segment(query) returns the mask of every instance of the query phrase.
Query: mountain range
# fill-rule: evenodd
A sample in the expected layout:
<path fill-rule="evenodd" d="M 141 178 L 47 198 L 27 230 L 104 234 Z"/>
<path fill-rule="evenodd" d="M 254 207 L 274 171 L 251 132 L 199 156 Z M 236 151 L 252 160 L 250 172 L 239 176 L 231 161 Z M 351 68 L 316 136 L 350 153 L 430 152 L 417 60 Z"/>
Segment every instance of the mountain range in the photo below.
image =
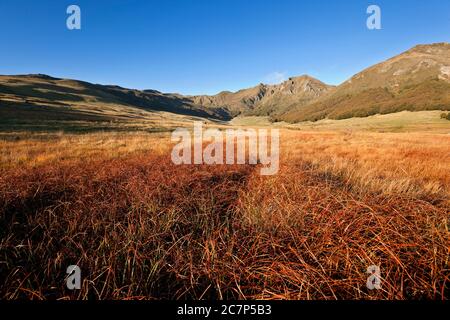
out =
<path fill-rule="evenodd" d="M 273 121 L 285 121 L 289 122 L 314 121 L 326 118 L 341 119 L 391 113 L 407 110 L 411 111 L 432 110 L 450 110 L 450 43 L 437 43 L 428 45 L 419 45 L 395 57 L 364 70 L 338 86 L 328 85 L 308 75 L 293 77 L 280 84 L 274 85 L 260 84 L 254 87 L 234 92 L 225 91 L 213 96 L 187 96 L 163 93 L 155 90 L 140 90 L 128 89 L 117 86 L 94 84 L 82 81 L 56 78 L 41 74 L 30 75 L 0 76 L 0 119 L 74 120 L 111 121 L 146 119 L 150 114 L 160 113 L 205 118 L 212 120 L 228 121 L 237 116 L 270 116 Z"/>

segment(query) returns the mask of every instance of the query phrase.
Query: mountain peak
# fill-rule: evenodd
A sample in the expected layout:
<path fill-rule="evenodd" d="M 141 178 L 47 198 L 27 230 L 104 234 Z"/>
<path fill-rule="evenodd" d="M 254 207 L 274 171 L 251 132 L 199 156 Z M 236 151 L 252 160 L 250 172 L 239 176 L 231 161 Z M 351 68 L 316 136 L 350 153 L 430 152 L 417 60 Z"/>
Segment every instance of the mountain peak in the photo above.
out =
<path fill-rule="evenodd" d="M 423 44 L 417 45 L 406 52 L 413 53 L 429 53 L 427 54 L 437 53 L 442 50 L 450 50 L 450 43 L 446 42 L 442 42 L 438 43 L 428 44 Z"/>
<path fill-rule="evenodd" d="M 288 80 L 288 81 L 305 80 L 318 80 L 313 77 L 309 75 L 305 74 L 302 75 L 294 77 L 290 77 Z"/>
<path fill-rule="evenodd" d="M 48 80 L 60 80 L 60 78 L 56 78 L 45 74 L 41 74 L 39 73 L 37 74 L 27 74 L 19 75 L 20 77 L 33 78 Z"/>
<path fill-rule="evenodd" d="M 413 47 L 413 49 L 418 48 L 441 48 L 439 47 L 446 48 L 444 47 L 450 48 L 450 43 L 446 42 L 437 42 L 439 43 L 424 44 L 420 44 Z"/>
<path fill-rule="evenodd" d="M 283 115 L 282 120 L 294 121 L 315 120 L 326 118 L 339 119 L 373 115 L 379 113 L 388 113 L 406 110 L 414 111 L 423 110 L 445 110 L 450 108 L 450 64 L 450 43 L 443 42 L 425 45 L 418 45 L 403 53 L 368 68 L 360 72 L 322 97 L 317 102 L 306 106 L 299 104 L 293 107 L 289 114 Z"/>

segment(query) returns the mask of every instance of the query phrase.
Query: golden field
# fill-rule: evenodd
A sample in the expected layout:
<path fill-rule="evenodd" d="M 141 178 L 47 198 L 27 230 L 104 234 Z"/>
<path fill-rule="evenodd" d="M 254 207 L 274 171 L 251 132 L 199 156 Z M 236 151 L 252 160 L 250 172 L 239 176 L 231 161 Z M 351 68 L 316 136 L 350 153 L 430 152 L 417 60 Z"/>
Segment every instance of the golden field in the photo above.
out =
<path fill-rule="evenodd" d="M 449 255 L 450 134 L 431 132 L 385 133 L 356 130 L 317 131 L 282 129 L 280 140 L 280 172 L 273 176 L 259 176 L 258 165 L 176 166 L 170 160 L 171 143 L 169 133 L 99 133 L 81 134 L 47 133 L 0 133 L 0 297 L 7 299 L 252 299 L 448 299 L 450 278 Z M 80 265 L 83 274 L 82 290 L 73 292 L 65 288 L 66 267 L 72 264 Z M 372 265 L 381 266 L 381 290 L 366 289 L 367 268 Z"/>

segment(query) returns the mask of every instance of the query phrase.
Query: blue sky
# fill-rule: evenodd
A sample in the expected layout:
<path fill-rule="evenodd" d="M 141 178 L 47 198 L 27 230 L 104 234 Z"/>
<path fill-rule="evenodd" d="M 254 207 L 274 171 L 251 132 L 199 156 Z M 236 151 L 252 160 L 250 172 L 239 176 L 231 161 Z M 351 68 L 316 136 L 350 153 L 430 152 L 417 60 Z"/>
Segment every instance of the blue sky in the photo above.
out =
<path fill-rule="evenodd" d="M 256 85 L 261 82 L 276 82 L 290 76 L 309 74 L 329 84 L 338 84 L 364 68 L 404 51 L 417 44 L 450 41 L 450 0 L 335 0 L 316 0 L 312 1 L 290 0 L 73 0 L 1 0 L 0 5 L 0 74 L 43 73 L 59 77 L 79 79 L 101 84 L 115 84 L 130 88 L 149 89 L 187 94 L 213 94 L 223 90 L 235 90 Z M 380 5 L 382 12 L 382 30 L 367 30 L 366 25 L 366 9 L 371 4 Z M 80 5 L 82 15 L 82 29 L 71 31 L 66 28 L 66 8 L 72 4 Z"/>

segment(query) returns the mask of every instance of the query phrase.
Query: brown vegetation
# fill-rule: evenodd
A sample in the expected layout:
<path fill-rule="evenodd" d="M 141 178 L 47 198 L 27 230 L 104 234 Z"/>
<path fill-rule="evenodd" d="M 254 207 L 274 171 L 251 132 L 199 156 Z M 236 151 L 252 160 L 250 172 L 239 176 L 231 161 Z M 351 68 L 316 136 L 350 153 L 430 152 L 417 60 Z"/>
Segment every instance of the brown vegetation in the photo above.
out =
<path fill-rule="evenodd" d="M 390 134 L 347 132 L 330 133 L 282 131 L 281 166 L 278 176 L 262 177 L 255 166 L 174 166 L 170 160 L 171 145 L 167 136 L 146 134 L 35 135 L 25 136 L 3 135 L 0 145 L 0 297 L 10 299 L 100 298 L 105 299 L 176 299 L 187 298 L 246 299 L 251 298 L 284 299 L 445 299 L 449 297 L 449 236 L 450 136 L 435 134 Z M 66 266 L 79 264 L 83 275 L 82 291 L 70 292 L 65 287 Z M 382 274 L 382 290 L 370 291 L 366 288 L 366 269 L 371 265 L 380 265 Z"/>
<path fill-rule="evenodd" d="M 450 110 L 450 83 L 436 79 L 432 79 L 419 84 L 407 86 L 399 92 L 396 92 L 387 88 L 378 88 L 365 90 L 357 93 L 335 94 L 302 108 L 293 110 L 280 117 L 280 119 L 291 122 L 310 121 L 315 121 L 326 118 L 333 119 L 346 119 L 354 117 L 366 117 L 378 114 L 386 114 L 404 111 L 439 110 Z"/>

